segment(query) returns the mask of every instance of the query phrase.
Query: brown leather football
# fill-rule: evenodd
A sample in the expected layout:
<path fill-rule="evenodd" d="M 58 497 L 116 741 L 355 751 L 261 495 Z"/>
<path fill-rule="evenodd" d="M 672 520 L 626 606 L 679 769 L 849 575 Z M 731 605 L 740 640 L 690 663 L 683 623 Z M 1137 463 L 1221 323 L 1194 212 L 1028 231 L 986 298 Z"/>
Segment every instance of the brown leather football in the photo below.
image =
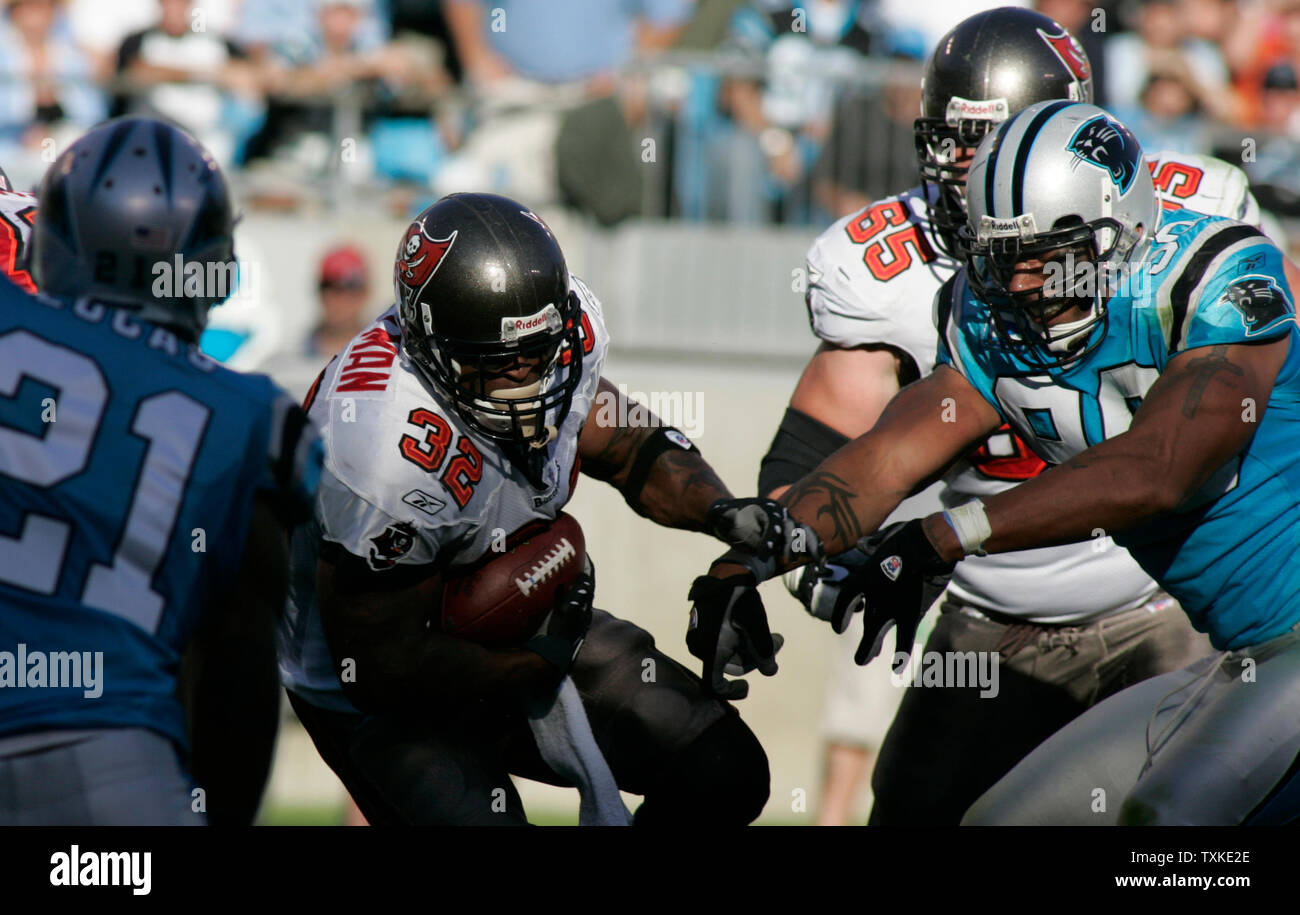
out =
<path fill-rule="evenodd" d="M 574 582 L 582 572 L 585 562 L 585 542 L 580 524 L 568 514 L 561 513 L 552 523 L 527 527 L 506 541 L 507 549 L 499 554 L 487 553 L 484 561 L 460 573 L 445 577 L 441 605 L 441 627 L 443 632 L 489 646 L 519 645 L 534 635 L 546 616 L 554 608 L 557 590 Z"/>

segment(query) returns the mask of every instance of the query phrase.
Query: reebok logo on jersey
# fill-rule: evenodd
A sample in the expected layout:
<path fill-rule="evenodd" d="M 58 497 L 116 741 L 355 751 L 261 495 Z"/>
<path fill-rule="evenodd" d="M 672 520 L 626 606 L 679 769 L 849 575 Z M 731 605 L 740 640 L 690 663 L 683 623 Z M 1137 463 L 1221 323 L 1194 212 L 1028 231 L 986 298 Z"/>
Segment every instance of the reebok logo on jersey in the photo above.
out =
<path fill-rule="evenodd" d="M 439 512 L 446 506 L 446 502 L 419 489 L 415 489 L 404 495 L 402 501 L 429 515 L 433 515 Z"/>
<path fill-rule="evenodd" d="M 892 581 L 896 581 L 901 573 L 903 564 L 900 556 L 896 555 L 892 555 L 881 562 L 880 567 L 884 575 Z"/>

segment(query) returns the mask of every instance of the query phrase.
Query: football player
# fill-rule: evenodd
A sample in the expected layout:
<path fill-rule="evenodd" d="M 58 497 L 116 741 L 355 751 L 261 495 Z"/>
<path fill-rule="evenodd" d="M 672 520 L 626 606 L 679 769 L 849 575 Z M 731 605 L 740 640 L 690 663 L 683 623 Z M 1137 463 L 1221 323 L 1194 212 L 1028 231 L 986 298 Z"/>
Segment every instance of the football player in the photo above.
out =
<path fill-rule="evenodd" d="M 832 555 L 877 528 L 902 495 L 1005 422 L 1051 467 L 1017 487 L 886 528 L 861 542 L 865 560 L 843 580 L 833 616 L 838 628 L 857 607 L 865 610 L 861 658 L 872 656 L 893 621 L 904 636 L 915 627 L 927 588 L 943 581 L 965 557 L 1113 537 L 1175 598 L 1220 654 L 1130 687 L 1094 707 L 1046 741 L 971 808 L 971 822 L 1279 823 L 1297 815 L 1284 790 L 1297 776 L 1300 721 L 1293 699 L 1300 687 L 1300 591 L 1293 557 L 1300 542 L 1297 447 L 1300 351 L 1283 254 L 1253 226 L 1184 209 L 1161 212 L 1137 142 L 1125 127 L 1096 106 L 1059 101 L 1035 104 L 1005 123 L 981 143 L 967 180 L 968 221 L 962 235 L 964 269 L 946 282 L 936 299 L 940 339 L 937 369 L 893 398 L 874 429 L 846 446 L 786 492 L 775 547 L 733 549 L 707 577 L 708 615 L 743 604 L 751 626 L 762 615 L 749 582 L 790 561 L 784 541 L 795 535 Z"/>
<path fill-rule="evenodd" d="M 799 382 L 760 472 L 759 491 L 775 499 L 843 444 L 869 430 L 899 388 L 932 371 L 937 353 L 931 306 L 936 291 L 958 269 L 956 232 L 965 220 L 965 171 L 980 139 L 1009 116 L 1037 101 L 1092 99 L 1090 63 L 1078 43 L 1056 22 L 1031 10 L 1004 8 L 978 13 L 949 31 L 925 65 L 921 116 L 914 124 L 922 184 L 838 221 L 816 240 L 807 254 L 809 323 L 822 342 Z M 1036 745 L 1095 702 L 1141 679 L 1181 667 L 1211 648 L 1144 571 L 1121 548 L 1099 552 L 1089 543 L 972 558 L 956 568 L 927 652 L 998 652 L 1000 689 L 991 697 L 975 689 L 909 688 L 882 745 L 873 778 L 872 824 L 956 824 L 972 802 Z M 1005 424 L 951 469 L 942 487 L 899 508 L 900 520 L 1005 490 L 1044 471 L 1045 465 Z M 1259 218 L 1242 173 L 1226 163 L 1164 154 L 1149 165 L 1174 206 L 1210 205 L 1219 215 Z M 838 593 L 835 582 L 863 557 L 854 550 L 820 570 L 811 565 L 786 579 L 812 614 L 828 619 Z M 837 720 L 851 720 L 851 698 L 832 692 L 827 699 Z M 901 634 L 899 650 L 910 648 L 910 634 Z M 851 674 L 841 673 L 836 683 L 853 683 Z"/>
<path fill-rule="evenodd" d="M 553 693 L 567 672 L 579 690 L 596 740 L 620 789 L 645 796 L 636 823 L 695 822 L 748 823 L 760 813 L 769 791 L 768 763 L 760 745 L 730 704 L 706 695 L 694 674 L 656 649 L 648 632 L 591 606 L 591 577 L 560 600 L 540 635 L 519 648 L 495 651 L 439 631 L 437 606 L 443 577 L 501 549 L 518 530 L 556 518 L 571 496 L 580 471 L 616 486 L 634 511 L 660 524 L 697 531 L 745 523 L 729 514 L 709 516 L 710 505 L 730 495 L 689 439 L 632 404 L 616 407 L 617 391 L 601 374 L 608 344 L 600 303 L 580 278 L 570 276 L 561 249 L 542 220 L 520 203 L 487 193 L 445 197 L 418 216 L 401 239 L 395 263 L 395 305 L 362 331 L 326 368 L 307 397 L 310 415 L 320 424 L 329 450 L 314 521 L 295 536 L 290 616 L 282 632 L 281 668 L 292 703 L 319 750 L 372 824 L 523 824 L 526 816 L 508 773 L 559 784 L 564 781 L 544 764 L 523 714 L 527 702 Z"/>
<path fill-rule="evenodd" d="M 155 119 L 131 118 L 109 122 L 87 133 L 54 161 L 40 189 L 41 209 L 32 233 L 32 270 L 41 294 L 34 299 L 5 284 L 0 294 L 0 783 L 0 824 L 80 825 L 252 823 L 267 775 L 279 713 L 272 625 L 288 590 L 288 538 L 284 527 L 308 514 L 322 459 L 320 443 L 301 409 L 266 377 L 235 375 L 199 353 L 197 341 L 219 292 L 186 284 L 165 297 L 155 294 L 155 264 L 173 268 L 179 258 L 203 271 L 233 267 L 232 212 L 225 179 L 209 155 L 184 133 Z"/>

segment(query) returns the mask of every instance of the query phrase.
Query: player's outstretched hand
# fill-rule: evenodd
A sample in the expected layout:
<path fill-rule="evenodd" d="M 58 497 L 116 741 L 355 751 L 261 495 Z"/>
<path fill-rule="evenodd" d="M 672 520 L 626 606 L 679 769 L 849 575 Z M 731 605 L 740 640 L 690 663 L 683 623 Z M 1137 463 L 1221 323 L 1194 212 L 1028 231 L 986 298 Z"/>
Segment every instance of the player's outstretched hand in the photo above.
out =
<path fill-rule="evenodd" d="M 705 524 L 709 533 L 734 548 L 728 559 L 749 568 L 759 582 L 769 579 L 791 563 L 800 561 L 819 562 L 822 554 L 821 544 L 815 531 L 792 518 L 784 505 L 772 499 L 760 498 L 734 498 L 715 501 L 706 514 Z"/>
<path fill-rule="evenodd" d="M 913 646 L 920 619 L 947 583 L 955 565 L 941 558 L 925 534 L 920 519 L 891 524 L 859 542 L 858 547 L 865 555 L 865 562 L 842 580 L 831 620 L 835 632 L 844 633 L 852 615 L 860 609 L 864 611 L 864 633 L 855 655 L 856 664 L 864 665 L 879 654 L 884 638 L 891 627 L 896 627 L 896 659 L 900 651 L 905 656 L 892 668 L 897 672 L 904 666 Z"/>
<path fill-rule="evenodd" d="M 808 564 L 787 572 L 782 579 L 791 595 L 800 601 L 811 616 L 824 621 L 830 621 L 840 593 L 842 582 L 866 561 L 865 553 L 855 547 L 820 564 Z"/>
<path fill-rule="evenodd" d="M 594 597 L 594 567 L 589 557 L 585 557 L 585 570 L 573 583 L 558 592 L 555 608 L 547 615 L 535 636 L 526 643 L 525 647 L 539 654 L 559 671 L 561 677 L 567 673 L 576 659 L 591 623 Z"/>
<path fill-rule="evenodd" d="M 703 678 L 706 691 L 723 699 L 736 700 L 744 698 L 748 692 L 748 683 L 743 680 L 727 680 L 724 674 L 739 676 L 757 669 L 766 676 L 774 675 L 778 668 L 775 656 L 784 642 L 781 636 L 770 632 L 764 608 L 752 574 L 742 573 L 719 579 L 708 574 L 695 579 L 688 596 L 693 603 L 686 640 L 689 652 L 703 662 Z"/>

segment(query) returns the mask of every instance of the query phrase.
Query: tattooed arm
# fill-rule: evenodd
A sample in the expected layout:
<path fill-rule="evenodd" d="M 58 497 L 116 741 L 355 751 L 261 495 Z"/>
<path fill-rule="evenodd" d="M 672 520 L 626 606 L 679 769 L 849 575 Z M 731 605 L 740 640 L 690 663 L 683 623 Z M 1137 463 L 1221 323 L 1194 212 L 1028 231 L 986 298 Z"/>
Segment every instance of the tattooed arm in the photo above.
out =
<path fill-rule="evenodd" d="M 815 528 L 828 556 L 853 547 L 860 538 L 874 532 L 900 503 L 921 483 L 937 475 L 1001 424 L 1001 417 L 959 373 L 944 365 L 929 375 L 900 391 L 889 403 L 872 430 L 844 446 L 803 479 L 792 485 L 780 498 L 796 519 Z"/>
<path fill-rule="evenodd" d="M 620 394 L 610 382 L 602 378 L 596 399 L 578 443 L 583 472 L 597 479 L 604 480 L 620 490 L 639 513 L 664 526 L 699 531 L 705 530 L 704 520 L 708 508 L 715 500 L 730 498 L 731 494 L 697 449 L 668 448 L 655 457 L 638 492 L 628 492 L 628 484 L 636 485 L 633 475 L 641 450 L 662 427 L 659 420 L 644 407 L 628 400 L 619 405 Z"/>
<path fill-rule="evenodd" d="M 1219 345 L 1188 350 L 1173 358 L 1146 396 L 1128 431 L 1089 448 L 1071 460 L 1015 488 L 984 500 L 992 535 L 983 548 L 989 552 L 1004 552 L 1091 539 L 1095 530 L 1122 531 L 1180 506 L 1251 441 L 1291 343 L 1288 336 L 1257 344 Z M 926 532 L 944 559 L 960 559 L 961 551 L 954 533 L 938 515 L 926 521 Z"/>

